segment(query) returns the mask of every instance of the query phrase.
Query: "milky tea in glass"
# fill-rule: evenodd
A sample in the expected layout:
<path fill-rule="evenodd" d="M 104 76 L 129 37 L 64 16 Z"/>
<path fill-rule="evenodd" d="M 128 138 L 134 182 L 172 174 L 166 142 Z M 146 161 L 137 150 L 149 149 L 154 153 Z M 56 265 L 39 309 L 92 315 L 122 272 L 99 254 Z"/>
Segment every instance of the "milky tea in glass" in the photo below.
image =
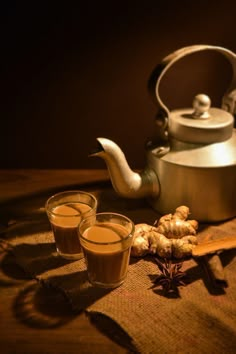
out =
<path fill-rule="evenodd" d="M 83 257 L 82 249 L 81 248 L 77 230 L 79 224 L 83 218 L 88 215 L 93 215 L 96 213 L 97 201 L 93 195 L 89 193 L 81 191 L 66 191 L 54 195 L 47 200 L 46 205 L 46 211 L 51 225 L 55 240 L 57 251 L 61 256 L 67 259 L 79 259 Z"/>
<path fill-rule="evenodd" d="M 80 243 L 82 247 L 87 267 L 88 279 L 92 285 L 108 288 L 113 288 L 122 284 L 126 278 L 130 257 L 130 253 L 134 229 L 134 225 L 132 221 L 124 215 L 113 213 L 98 213 L 98 214 L 84 218 L 81 222 L 78 229 L 79 231 Z"/>

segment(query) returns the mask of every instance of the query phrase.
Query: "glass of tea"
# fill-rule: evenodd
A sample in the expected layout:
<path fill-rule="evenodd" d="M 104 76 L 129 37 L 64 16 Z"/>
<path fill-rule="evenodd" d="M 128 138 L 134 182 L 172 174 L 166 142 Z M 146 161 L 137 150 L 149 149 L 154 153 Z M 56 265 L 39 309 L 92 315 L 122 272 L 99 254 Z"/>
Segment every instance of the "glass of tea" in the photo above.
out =
<path fill-rule="evenodd" d="M 56 247 L 58 254 L 67 259 L 79 259 L 83 257 L 83 255 L 77 230 L 78 226 L 83 218 L 90 215 L 95 215 L 97 208 L 97 200 L 94 195 L 83 191 L 71 190 L 73 191 L 66 191 L 58 193 L 50 197 L 47 201 L 45 207 L 51 226 L 54 236 Z"/>
<path fill-rule="evenodd" d="M 130 253 L 134 231 L 134 223 L 127 217 L 120 214 L 107 212 L 86 216 L 81 222 L 78 228 L 78 232 L 81 246 L 83 250 L 85 260 L 87 267 L 88 279 L 92 285 L 107 288 L 114 288 L 120 286 L 124 281 L 127 274 L 130 257 Z"/>

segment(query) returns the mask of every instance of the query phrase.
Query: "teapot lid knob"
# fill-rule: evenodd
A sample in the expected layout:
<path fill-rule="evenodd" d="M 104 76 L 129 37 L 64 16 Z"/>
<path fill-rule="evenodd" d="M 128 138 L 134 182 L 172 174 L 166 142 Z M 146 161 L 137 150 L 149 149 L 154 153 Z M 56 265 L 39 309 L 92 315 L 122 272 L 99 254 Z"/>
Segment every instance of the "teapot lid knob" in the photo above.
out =
<path fill-rule="evenodd" d="M 193 100 L 193 107 L 194 111 L 192 115 L 193 118 L 200 119 L 208 119 L 210 116 L 209 111 L 211 104 L 211 99 L 205 94 L 199 94 L 195 96 Z"/>
<path fill-rule="evenodd" d="M 208 143 L 214 143 L 227 140 L 232 136 L 234 120 L 232 114 L 221 109 L 211 107 L 211 100 L 206 94 L 197 94 L 193 100 L 193 108 L 180 109 L 174 110 L 169 113 L 168 128 L 170 136 L 178 140 L 190 143 L 198 143 L 203 144 Z"/>

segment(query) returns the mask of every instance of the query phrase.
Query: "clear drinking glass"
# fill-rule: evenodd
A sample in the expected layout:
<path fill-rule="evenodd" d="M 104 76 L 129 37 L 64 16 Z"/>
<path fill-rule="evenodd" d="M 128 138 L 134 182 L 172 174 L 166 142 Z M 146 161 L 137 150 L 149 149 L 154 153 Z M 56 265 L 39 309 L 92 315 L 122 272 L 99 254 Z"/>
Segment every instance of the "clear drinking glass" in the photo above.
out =
<path fill-rule="evenodd" d="M 113 288 L 122 284 L 126 278 L 130 257 L 130 253 L 134 231 L 134 223 L 127 217 L 120 214 L 108 212 L 99 213 L 85 217 L 81 222 L 79 226 L 78 231 L 81 246 L 83 250 L 85 261 L 87 266 L 88 278 L 92 285 L 108 288 Z"/>
<path fill-rule="evenodd" d="M 58 254 L 67 259 L 79 259 L 83 257 L 82 249 L 81 248 L 77 230 L 79 224 L 83 218 L 89 215 L 95 215 L 97 208 L 97 200 L 94 195 L 83 191 L 73 190 L 71 191 L 66 191 L 55 194 L 48 199 L 45 206 L 54 236 Z"/>

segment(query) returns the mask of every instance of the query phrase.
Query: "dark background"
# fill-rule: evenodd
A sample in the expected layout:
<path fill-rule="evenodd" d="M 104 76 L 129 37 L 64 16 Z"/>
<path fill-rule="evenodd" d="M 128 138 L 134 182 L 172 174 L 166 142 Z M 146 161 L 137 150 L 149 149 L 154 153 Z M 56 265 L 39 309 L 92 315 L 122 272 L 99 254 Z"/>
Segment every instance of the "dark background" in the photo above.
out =
<path fill-rule="evenodd" d="M 155 135 L 155 116 L 157 109 L 154 101 L 148 91 L 148 81 L 157 64 L 167 55 L 180 48 L 195 44 L 208 44 L 221 46 L 236 52 L 236 3 L 232 1 L 146 1 L 141 2 L 104 1 L 65 2 L 59 3 L 35 1 L 14 3 L 10 1 L 1 7 L 1 93 L 0 168 L 104 168 L 104 162 L 95 158 L 88 158 L 88 154 L 96 145 L 96 137 L 103 136 L 111 139 L 118 143 L 125 153 L 132 168 L 144 168 L 145 158 L 144 144 L 148 137 Z M 228 62 L 219 54 L 207 52 L 187 57 L 180 61 L 168 74 L 162 84 L 161 97 L 170 109 L 191 106 L 193 96 L 201 91 L 210 95 L 214 106 L 220 106 L 221 98 L 229 83 L 231 72 Z"/>

